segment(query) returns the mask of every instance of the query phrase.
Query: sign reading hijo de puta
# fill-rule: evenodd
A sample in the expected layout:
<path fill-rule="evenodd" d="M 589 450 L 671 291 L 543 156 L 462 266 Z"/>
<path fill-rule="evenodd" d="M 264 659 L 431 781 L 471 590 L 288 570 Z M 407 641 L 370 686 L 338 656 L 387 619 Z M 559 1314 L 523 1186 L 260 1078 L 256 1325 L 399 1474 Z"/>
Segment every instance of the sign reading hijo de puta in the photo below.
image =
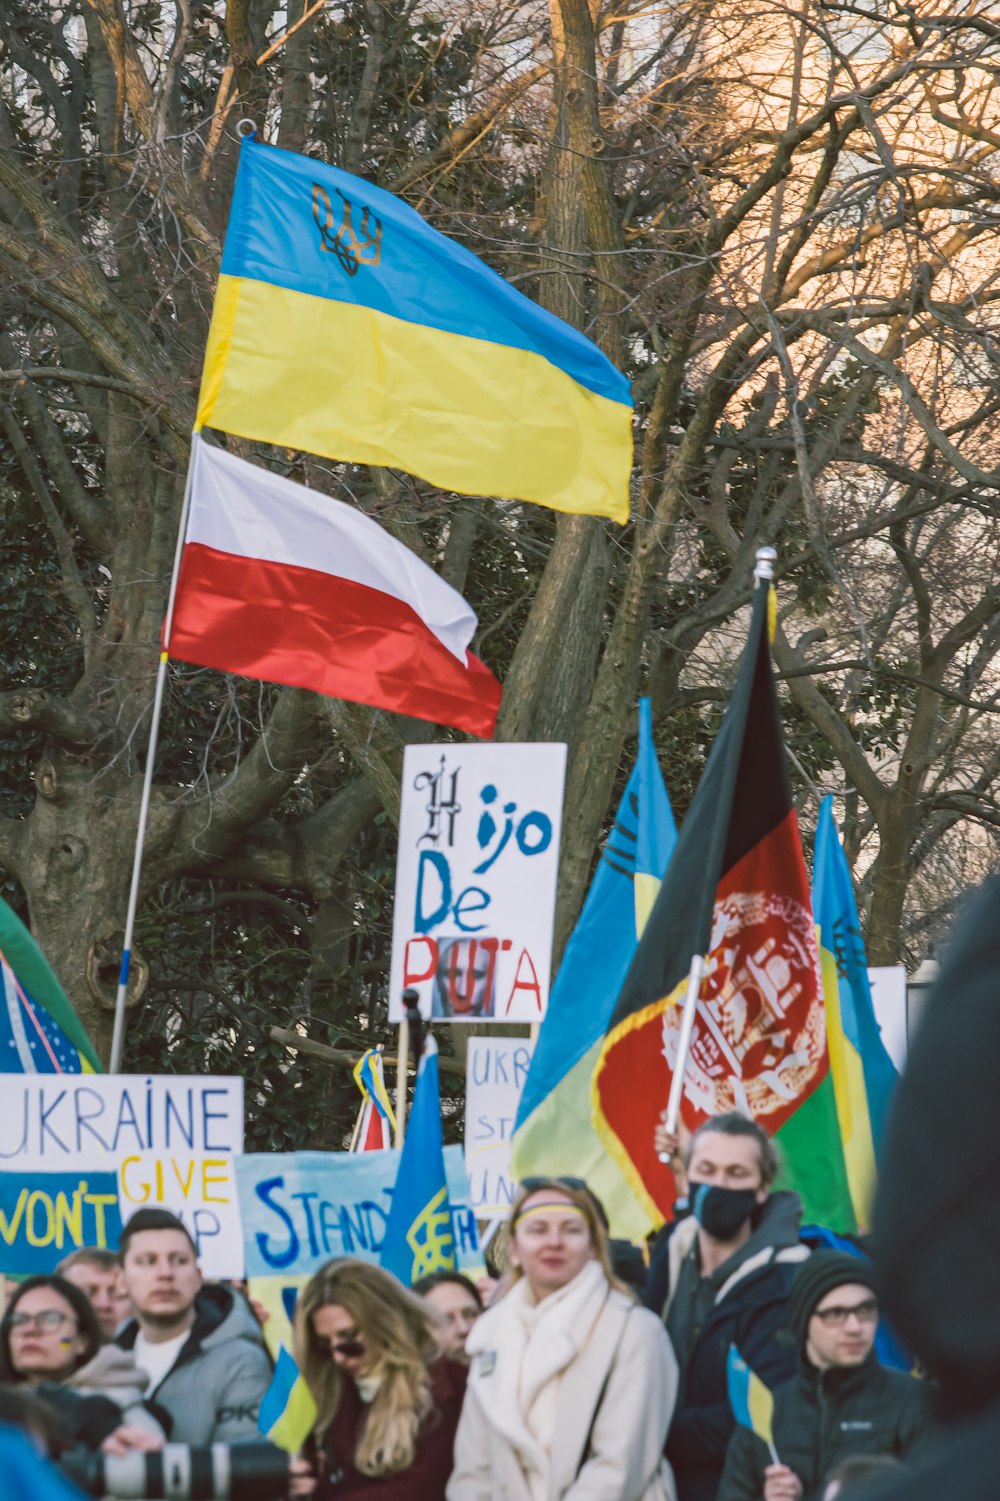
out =
<path fill-rule="evenodd" d="M 179 1215 L 197 1242 L 203 1271 L 210 1276 L 238 1276 L 242 1269 L 242 1234 L 233 1162 L 243 1146 L 243 1082 L 241 1078 L 127 1075 L 7 1075 L 0 1077 L 0 1272 L 18 1274 L 51 1271 L 68 1252 L 83 1246 L 116 1247 L 122 1224 L 142 1205 L 167 1207 Z"/>
<path fill-rule="evenodd" d="M 548 997 L 566 752 L 566 745 L 553 743 L 445 744 L 407 746 L 404 760 L 390 979 L 390 1021 L 403 1020 L 402 990 L 417 990 L 422 1015 L 455 1021 L 538 1022 L 544 1014 Z"/>

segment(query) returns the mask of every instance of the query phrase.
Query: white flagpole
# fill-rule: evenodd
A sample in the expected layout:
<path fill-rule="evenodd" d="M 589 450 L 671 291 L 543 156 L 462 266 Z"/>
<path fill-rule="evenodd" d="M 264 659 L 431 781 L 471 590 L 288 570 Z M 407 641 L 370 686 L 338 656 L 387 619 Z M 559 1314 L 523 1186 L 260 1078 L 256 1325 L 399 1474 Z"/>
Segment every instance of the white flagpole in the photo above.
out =
<path fill-rule="evenodd" d="M 691 1043 L 697 1003 L 706 962 L 701 954 L 695 954 L 691 960 L 678 1043 L 678 1051 L 673 1070 L 665 1123 L 666 1132 L 671 1135 L 676 1134 L 683 1089 L 684 1076 Z"/>
<path fill-rule="evenodd" d="M 124 1045 L 125 1013 L 131 962 L 131 952 L 141 872 L 144 840 L 150 800 L 159 727 L 169 654 L 165 647 L 160 654 L 154 693 L 150 734 L 140 804 L 138 825 L 115 1009 L 114 1025 L 109 1070 L 112 1074 L 120 1072 Z M 163 632 L 163 641 L 169 644 L 180 563 L 186 534 L 191 499 L 194 457 L 200 438 L 197 429 L 192 432 L 192 444 L 185 483 L 183 502 Z"/>

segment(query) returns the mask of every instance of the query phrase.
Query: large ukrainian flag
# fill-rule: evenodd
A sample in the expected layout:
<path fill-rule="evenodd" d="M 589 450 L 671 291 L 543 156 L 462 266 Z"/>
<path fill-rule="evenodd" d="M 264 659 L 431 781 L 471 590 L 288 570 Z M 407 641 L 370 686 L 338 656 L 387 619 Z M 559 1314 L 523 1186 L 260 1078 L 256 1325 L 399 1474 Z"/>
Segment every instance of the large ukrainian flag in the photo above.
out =
<path fill-rule="evenodd" d="M 536 501 L 556 509 L 627 521 L 632 444 L 629 384 L 589 339 L 524 297 L 464 247 L 436 231 L 399 198 L 336 168 L 247 138 L 243 141 L 203 373 L 196 424 L 349 461 L 397 467 L 447 490 Z"/>
<path fill-rule="evenodd" d="M 821 803 L 816 835 L 812 902 L 818 933 L 830 1062 L 850 1193 L 859 1227 L 869 1227 L 876 1180 L 876 1171 L 890 1099 L 899 1077 L 882 1040 L 871 997 L 863 939 L 848 865 L 833 819 L 831 796 Z"/>

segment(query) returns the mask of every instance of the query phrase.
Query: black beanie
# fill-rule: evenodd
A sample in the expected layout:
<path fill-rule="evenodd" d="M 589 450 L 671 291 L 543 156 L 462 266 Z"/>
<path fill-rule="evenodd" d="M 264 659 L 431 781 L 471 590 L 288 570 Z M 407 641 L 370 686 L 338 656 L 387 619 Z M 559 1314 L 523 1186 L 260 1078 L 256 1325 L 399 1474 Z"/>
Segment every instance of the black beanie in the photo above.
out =
<path fill-rule="evenodd" d="M 800 1267 L 792 1284 L 789 1300 L 790 1320 L 800 1346 L 804 1346 L 807 1337 L 809 1321 L 817 1305 L 829 1291 L 847 1284 L 859 1284 L 875 1290 L 875 1273 L 873 1265 L 867 1258 L 857 1257 L 849 1253 L 830 1249 L 822 1249 L 813 1253 Z"/>

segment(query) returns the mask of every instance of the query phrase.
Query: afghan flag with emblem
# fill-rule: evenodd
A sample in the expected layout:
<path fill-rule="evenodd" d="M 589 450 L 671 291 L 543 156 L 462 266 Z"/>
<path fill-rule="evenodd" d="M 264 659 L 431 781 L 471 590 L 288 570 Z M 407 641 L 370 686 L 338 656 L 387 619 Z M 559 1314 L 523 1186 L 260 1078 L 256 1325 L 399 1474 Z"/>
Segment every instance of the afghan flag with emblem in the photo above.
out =
<path fill-rule="evenodd" d="M 737 683 L 609 1025 L 591 1086 L 595 1128 L 658 1224 L 667 1217 L 676 1195 L 672 1172 L 655 1154 L 652 1128 L 668 1101 L 691 958 L 699 951 L 706 958 L 686 1070 L 681 1112 L 689 1129 L 729 1109 L 751 1114 L 776 1139 L 784 1162 L 783 1185 L 800 1192 L 806 1217 L 841 1231 L 855 1229 L 830 1071 L 818 951 L 807 876 L 787 772 L 768 642 L 769 582 L 760 580 L 755 591 L 749 637 Z"/>

